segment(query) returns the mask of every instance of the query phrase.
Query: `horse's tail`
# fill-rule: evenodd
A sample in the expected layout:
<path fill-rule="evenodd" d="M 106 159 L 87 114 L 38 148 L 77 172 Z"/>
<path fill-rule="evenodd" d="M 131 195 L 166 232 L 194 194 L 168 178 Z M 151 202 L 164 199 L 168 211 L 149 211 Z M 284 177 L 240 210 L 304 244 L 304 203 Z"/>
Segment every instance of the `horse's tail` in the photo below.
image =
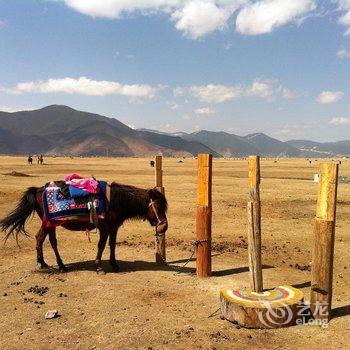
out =
<path fill-rule="evenodd" d="M 33 213 L 37 206 L 36 201 L 36 195 L 38 188 L 34 187 L 30 187 L 23 195 L 21 199 L 14 210 L 11 212 L 4 218 L 0 222 L 0 230 L 6 231 L 5 242 L 12 234 L 18 241 L 18 235 L 21 233 L 27 236 L 29 235 L 25 229 L 25 225 L 28 219 Z"/>

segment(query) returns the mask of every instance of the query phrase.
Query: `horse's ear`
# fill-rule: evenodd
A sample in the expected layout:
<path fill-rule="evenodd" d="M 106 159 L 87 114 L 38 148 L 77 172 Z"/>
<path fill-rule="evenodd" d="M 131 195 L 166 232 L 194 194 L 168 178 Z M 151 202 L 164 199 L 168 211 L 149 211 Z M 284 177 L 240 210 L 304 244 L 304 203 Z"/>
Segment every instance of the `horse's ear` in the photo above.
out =
<path fill-rule="evenodd" d="M 154 195 L 154 192 L 153 191 L 154 189 L 149 189 L 147 192 L 149 199 L 150 197 L 151 201 Z"/>
<path fill-rule="evenodd" d="M 155 198 L 156 198 L 157 194 L 158 191 L 156 187 L 153 188 L 148 190 L 148 195 L 151 200 Z"/>

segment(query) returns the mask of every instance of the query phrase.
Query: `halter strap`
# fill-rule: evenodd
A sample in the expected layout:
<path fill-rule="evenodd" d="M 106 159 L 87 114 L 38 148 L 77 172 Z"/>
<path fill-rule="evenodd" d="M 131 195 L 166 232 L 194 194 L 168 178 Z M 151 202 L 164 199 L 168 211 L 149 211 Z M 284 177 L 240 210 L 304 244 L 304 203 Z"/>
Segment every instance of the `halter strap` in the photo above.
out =
<path fill-rule="evenodd" d="M 155 226 L 157 227 L 161 224 L 163 223 L 159 216 L 155 206 L 154 207 L 155 200 L 154 202 L 151 198 L 149 205 L 149 207 L 151 207 L 158 221 L 157 225 Z"/>

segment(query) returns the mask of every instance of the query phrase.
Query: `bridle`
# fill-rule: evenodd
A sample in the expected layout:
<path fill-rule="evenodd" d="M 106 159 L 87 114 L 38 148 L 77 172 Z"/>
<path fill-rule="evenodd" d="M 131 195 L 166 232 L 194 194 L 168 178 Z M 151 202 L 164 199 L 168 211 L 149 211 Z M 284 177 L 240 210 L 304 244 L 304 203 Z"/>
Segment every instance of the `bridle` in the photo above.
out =
<path fill-rule="evenodd" d="M 159 216 L 156 208 L 154 204 L 156 202 L 152 199 L 150 199 L 149 207 L 152 208 L 153 212 L 157 219 L 157 223 L 155 227 L 155 235 L 159 237 L 165 235 L 165 231 L 164 233 L 159 233 L 157 232 L 157 228 L 161 225 L 165 224 L 167 219 L 161 220 Z"/>

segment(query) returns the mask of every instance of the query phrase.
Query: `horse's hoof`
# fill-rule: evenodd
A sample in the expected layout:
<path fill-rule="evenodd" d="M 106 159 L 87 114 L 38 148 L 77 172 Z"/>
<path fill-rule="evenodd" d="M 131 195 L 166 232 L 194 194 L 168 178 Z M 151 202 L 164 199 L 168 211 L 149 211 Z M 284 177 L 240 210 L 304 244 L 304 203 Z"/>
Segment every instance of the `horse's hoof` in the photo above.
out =
<path fill-rule="evenodd" d="M 97 270 L 96 269 L 98 275 L 105 275 L 106 274 L 104 270 L 100 267 L 98 267 Z"/>
<path fill-rule="evenodd" d="M 45 263 L 38 263 L 37 266 L 39 270 L 45 270 L 49 269 L 49 266 Z"/>

